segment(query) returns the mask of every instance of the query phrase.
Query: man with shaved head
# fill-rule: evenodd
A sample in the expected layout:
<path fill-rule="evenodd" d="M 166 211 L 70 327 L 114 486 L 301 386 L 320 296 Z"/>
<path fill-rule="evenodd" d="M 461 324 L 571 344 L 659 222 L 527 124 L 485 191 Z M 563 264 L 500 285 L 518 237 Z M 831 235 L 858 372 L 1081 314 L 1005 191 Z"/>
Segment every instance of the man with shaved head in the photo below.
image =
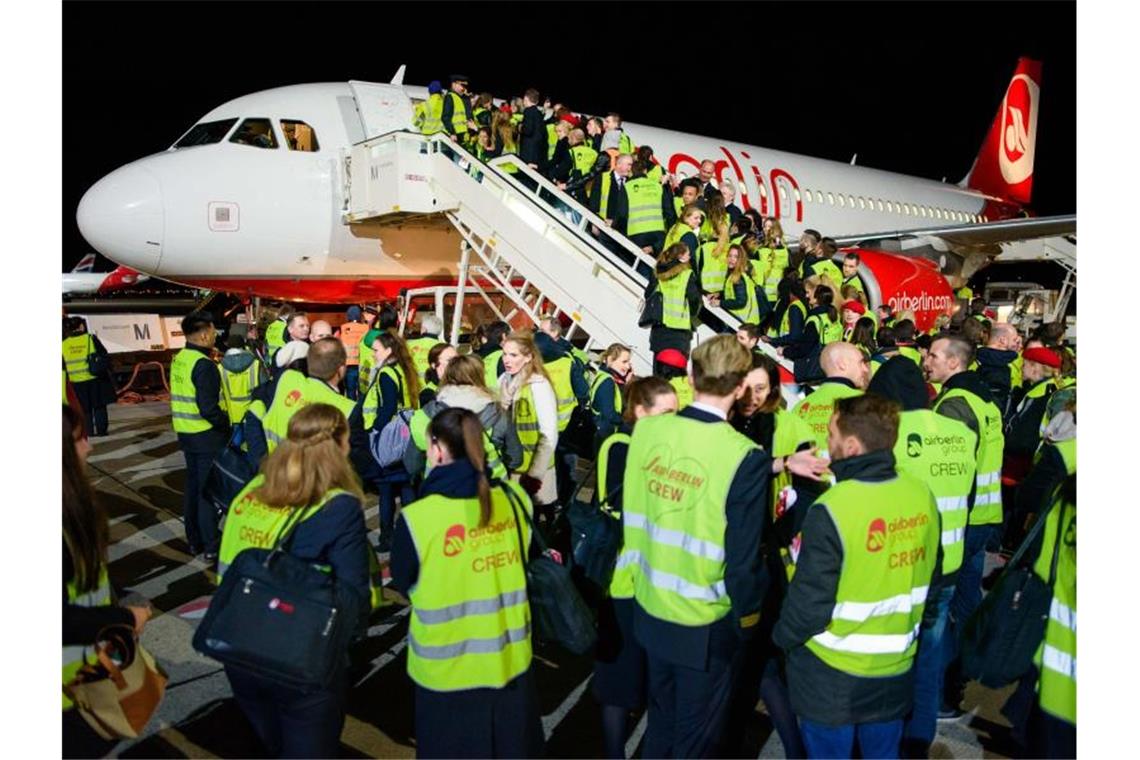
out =
<path fill-rule="evenodd" d="M 1003 419 L 1008 419 L 1012 412 L 1010 401 L 1012 390 L 1021 386 L 1021 368 L 1018 360 L 1021 340 L 1015 328 L 1007 322 L 992 322 L 989 339 L 985 347 L 978 349 L 977 354 L 978 373 L 988 386 L 994 402 L 1002 413 Z"/>
<path fill-rule="evenodd" d="M 331 326 L 326 320 L 316 320 L 311 323 L 309 335 L 309 339 L 310 343 L 315 343 L 324 338 L 331 337 L 333 333 Z"/>
<path fill-rule="evenodd" d="M 965 624 L 982 600 L 981 583 L 986 550 L 991 547 L 996 550 L 1003 519 L 1001 477 L 1004 443 L 1002 416 L 992 397 L 989 386 L 979 373 L 969 370 L 975 351 L 972 342 L 959 335 L 948 335 L 934 340 L 924 362 L 929 380 L 943 386 L 933 405 L 934 411 L 963 423 L 977 435 L 975 485 L 968 498 L 969 517 L 966 532 L 964 554 L 951 604 L 951 623 L 957 627 Z M 947 661 L 955 660 L 946 674 L 946 702 L 939 716 L 952 717 L 957 712 L 965 684 L 959 676 L 956 660 L 957 629 L 948 638 Z M 999 335 L 1005 331 L 994 330 Z"/>
<path fill-rule="evenodd" d="M 852 344 L 840 342 L 825 345 L 820 357 L 820 365 L 826 377 L 816 390 L 802 400 L 791 410 L 811 427 L 814 442 L 820 451 L 827 451 L 828 424 L 837 399 L 860 395 L 865 389 L 870 378 L 869 365 L 862 351 Z"/>

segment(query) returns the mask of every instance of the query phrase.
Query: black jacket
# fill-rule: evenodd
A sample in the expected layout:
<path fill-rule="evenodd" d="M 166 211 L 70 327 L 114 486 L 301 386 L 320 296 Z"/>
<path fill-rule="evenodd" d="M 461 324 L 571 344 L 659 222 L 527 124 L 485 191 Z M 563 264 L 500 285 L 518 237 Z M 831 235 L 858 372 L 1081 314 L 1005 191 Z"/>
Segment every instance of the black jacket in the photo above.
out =
<path fill-rule="evenodd" d="M 627 227 L 629 211 L 628 197 L 623 184 L 619 187 L 618 177 L 610 171 L 610 186 L 606 208 L 601 208 L 601 194 L 604 177 L 597 177 L 590 195 L 589 208 L 602 218 L 612 220 L 612 229 L 624 235 Z"/>
<path fill-rule="evenodd" d="M 200 433 L 178 433 L 178 439 L 183 448 L 194 453 L 204 453 L 218 450 L 225 442 L 228 436 L 230 426 L 228 414 L 220 405 L 221 381 L 217 366 L 212 360 L 207 362 L 196 361 L 192 371 L 191 381 L 195 388 L 195 399 L 201 416 L 212 425 L 211 429 Z M 187 343 L 185 349 L 196 351 L 209 358 L 211 349 Z"/>
<path fill-rule="evenodd" d="M 565 137 L 556 142 L 553 154 L 546 168 L 545 175 L 553 182 L 565 182 L 569 179 L 574 166 L 573 157 L 570 151 L 568 142 Z"/>
<path fill-rule="evenodd" d="M 967 370 L 949 378 L 943 386 L 942 391 L 936 399 L 933 406 L 938 413 L 964 423 L 980 438 L 981 434 L 979 423 L 973 411 L 967 402 L 960 398 L 952 398 L 944 401 L 940 400 L 949 391 L 960 388 L 976 395 L 984 402 L 993 401 L 989 386 L 977 372 Z"/>
<path fill-rule="evenodd" d="M 1041 441 L 1040 426 L 1052 395 L 1055 390 L 1053 378 L 1045 378 L 1024 389 L 1017 389 L 1011 399 L 1010 405 L 1011 409 L 1005 431 L 1005 445 L 1004 452 L 1007 457 L 1033 457 Z M 1043 384 L 1051 384 L 1039 398 L 1028 398 L 1029 391 Z"/>
<path fill-rule="evenodd" d="M 539 171 L 544 170 L 547 162 L 548 135 L 542 112 L 537 106 L 530 106 L 524 110 L 520 131 L 519 157 L 525 163 L 535 165 Z"/>
<path fill-rule="evenodd" d="M 794 576 L 773 632 L 773 641 L 786 652 L 789 690 L 793 710 L 798 716 L 831 726 L 886 721 L 900 719 L 911 709 L 913 692 L 912 669 L 903 675 L 879 678 L 856 677 L 828 666 L 804 645 L 812 637 L 826 630 L 832 618 L 844 555 L 843 545 L 834 523 L 823 505 L 827 500 L 826 492 L 808 511 L 803 524 L 803 541 Z M 838 481 L 853 479 L 866 482 L 881 482 L 897 477 L 892 451 L 881 450 L 834 462 L 831 468 Z M 940 582 L 938 571 L 943 560 L 940 546 L 927 599 L 933 599 Z M 936 614 L 935 605 L 927 605 L 924 616 Z"/>
<path fill-rule="evenodd" d="M 978 367 L 977 372 L 988 385 L 992 399 L 998 406 L 1004 419 L 1008 419 L 1012 411 L 1010 407 L 1010 398 L 1012 391 L 1012 371 L 1011 364 L 1018 356 L 1017 352 L 986 347 L 977 350 L 977 359 Z"/>
<path fill-rule="evenodd" d="M 705 626 L 683 626 L 656 618 L 637 606 L 634 621 L 634 636 L 651 655 L 676 664 L 698 670 L 707 670 L 711 660 L 731 660 L 743 642 L 755 633 L 762 602 L 770 580 L 760 552 L 766 510 L 760 508 L 769 491 L 771 458 L 764 450 L 756 449 L 744 457 L 729 487 L 725 507 L 726 520 L 725 541 L 725 585 L 733 611 L 719 621 Z M 717 416 L 689 405 L 676 414 L 682 417 L 711 424 L 727 424 Z"/>
<path fill-rule="evenodd" d="M 690 350 L 692 338 L 692 330 L 685 330 L 666 327 L 662 324 L 657 324 L 650 328 L 650 351 L 657 353 L 668 348 L 676 348 L 687 356 Z M 695 275 L 690 275 L 686 288 L 685 296 L 688 304 L 691 317 L 696 318 L 700 311 L 702 303 L 702 297 L 699 281 L 699 277 Z M 656 267 L 655 276 L 649 278 L 645 292 L 647 298 L 657 287 L 659 276 L 671 268 L 659 262 Z"/>

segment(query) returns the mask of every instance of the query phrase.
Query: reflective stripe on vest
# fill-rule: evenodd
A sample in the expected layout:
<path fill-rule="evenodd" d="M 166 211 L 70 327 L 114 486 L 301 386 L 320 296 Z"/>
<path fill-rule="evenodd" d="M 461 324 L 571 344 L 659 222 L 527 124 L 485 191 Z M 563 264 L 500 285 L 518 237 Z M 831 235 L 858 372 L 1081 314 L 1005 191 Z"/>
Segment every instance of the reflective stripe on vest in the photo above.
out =
<path fill-rule="evenodd" d="M 101 566 L 97 585 L 94 590 L 81 594 L 77 592 L 74 579 L 66 584 L 69 604 L 85 607 L 110 606 L 112 602 L 111 590 L 106 568 Z M 85 662 L 85 650 L 92 648 L 80 645 L 68 645 L 62 647 L 62 682 L 65 686 L 73 680 Z M 62 696 L 62 709 L 67 710 L 74 704 L 65 692 Z"/>
<path fill-rule="evenodd" d="M 596 458 L 598 505 L 604 514 L 618 520 L 622 519 L 621 513 L 613 513 L 609 502 L 608 477 L 609 456 L 611 449 L 616 445 L 622 445 L 628 448 L 631 438 L 628 434 L 617 432 L 607 437 L 600 447 Z M 631 599 L 634 595 L 634 567 L 628 564 L 620 568 L 616 567 L 609 586 L 609 593 L 612 598 Z"/>
<path fill-rule="evenodd" d="M 613 385 L 613 404 L 616 413 L 621 414 L 623 410 L 623 402 L 622 395 L 613 376 L 601 369 L 595 376 L 591 382 L 590 389 L 590 405 L 595 414 L 598 414 L 596 401 L 597 393 L 608 379 Z"/>
<path fill-rule="evenodd" d="M 975 394 L 960 388 L 954 388 L 939 396 L 934 405 L 935 412 L 947 399 L 960 398 L 966 401 L 978 421 L 979 439 L 976 458 L 976 486 L 974 500 L 968 523 L 972 525 L 1001 524 L 1002 520 L 1001 472 L 1004 447 L 1004 439 L 1001 413 L 993 402 L 985 402 Z"/>
<path fill-rule="evenodd" d="M 607 217 L 609 196 L 612 184 L 612 172 L 605 172 L 600 179 L 601 186 L 599 207 L 597 213 L 598 216 L 604 219 L 612 217 Z"/>
<path fill-rule="evenodd" d="M 942 522 L 943 576 L 957 571 L 962 564 L 965 532 L 968 516 L 968 497 L 975 480 L 975 455 L 977 436 L 963 423 L 925 409 L 903 411 L 900 415 L 898 435 L 894 451 L 897 469 L 925 483 L 933 493 Z"/>
<path fill-rule="evenodd" d="M 523 452 L 523 458 L 516 472 L 526 473 L 529 471 L 540 436 L 540 429 L 532 391 L 529 382 L 520 389 L 516 398 L 511 407 L 512 417 Z"/>
<path fill-rule="evenodd" d="M 1033 568 L 1036 575 L 1044 582 L 1048 583 L 1054 550 L 1060 540 L 1051 605 L 1043 640 L 1034 657 L 1039 671 L 1037 688 L 1039 704 L 1042 710 L 1050 715 L 1073 724 L 1076 720 L 1077 646 L 1077 565 L 1076 504 L 1064 500 L 1059 488 L 1053 495 L 1054 504 L 1047 517 L 1040 552 Z"/>
<path fill-rule="evenodd" d="M 576 171 L 583 176 L 588 175 L 597 160 L 598 154 L 592 147 L 585 145 L 578 145 L 570 149 Z"/>
<path fill-rule="evenodd" d="M 843 323 L 839 320 L 831 320 L 824 314 L 817 313 L 808 316 L 805 322 L 805 327 L 810 324 L 815 325 L 819 341 L 821 345 L 825 345 L 842 340 L 843 335 Z"/>
<path fill-rule="evenodd" d="M 706 423 L 670 414 L 640 419 L 632 436 L 623 483 L 623 551 L 617 567 L 633 567 L 636 602 L 649 614 L 666 621 L 688 626 L 707 625 L 725 616 L 731 607 L 725 588 L 725 510 L 729 487 L 744 457 L 758 447 L 724 422 Z"/>
<path fill-rule="evenodd" d="M 727 246 L 719 255 L 714 255 L 718 245 L 718 241 L 714 240 L 700 244 L 699 251 L 701 270 L 701 288 L 704 293 L 728 293 L 727 289 L 728 285 L 726 279 L 728 275 L 727 256 Z"/>
<path fill-rule="evenodd" d="M 255 359 L 246 370 L 234 373 L 219 365 L 222 393 L 231 425 L 236 424 L 242 419 L 252 400 L 251 391 L 258 386 L 258 363 Z"/>
<path fill-rule="evenodd" d="M 826 630 L 808 640 L 806 646 L 828 666 L 857 677 L 888 677 L 908 672 L 913 662 L 929 584 L 935 568 L 939 540 L 938 515 L 933 497 L 925 484 L 903 473 L 894 479 L 877 482 L 846 480 L 835 484 L 816 502 L 828 511 L 843 548 L 842 563 L 831 620 Z"/>
<path fill-rule="evenodd" d="M 442 115 L 444 104 L 442 93 L 433 93 L 419 106 L 422 117 L 419 125 L 421 133 L 427 135 L 436 134 L 443 131 Z"/>
<path fill-rule="evenodd" d="M 527 670 L 531 662 L 530 617 L 524 569 L 531 532 L 523 517 L 517 526 L 515 513 L 503 488 L 510 488 L 524 508 L 531 509 L 529 500 L 515 483 L 507 483 L 491 490 L 491 517 L 484 527 L 479 524 L 480 509 L 478 498 L 454 499 L 438 495 L 428 496 L 405 507 L 402 514 L 412 539 L 419 563 L 419 578 L 408 594 L 412 605 L 408 631 L 408 674 L 419 686 L 436 691 L 447 692 L 478 688 L 500 688 Z"/>
<path fill-rule="evenodd" d="M 759 308 L 754 283 L 746 274 L 741 276 L 746 294 L 746 303 L 744 307 L 727 309 L 729 312 L 746 324 L 759 324 Z M 724 298 L 735 297 L 735 284 L 730 280 L 725 280 L 724 285 Z M 702 282 L 705 275 L 702 271 Z"/>
<path fill-rule="evenodd" d="M 629 202 L 627 229 L 627 235 L 632 235 L 665 231 L 665 222 L 662 210 L 662 198 L 665 190 L 661 185 L 645 177 L 627 181 L 625 187 Z"/>
<path fill-rule="evenodd" d="M 557 423 L 559 432 L 564 431 L 568 426 L 577 403 L 571 381 L 571 374 L 573 366 L 573 360 L 567 356 L 563 356 L 545 364 L 555 393 L 557 408 Z"/>
<path fill-rule="evenodd" d="M 412 408 L 408 394 L 408 389 L 403 380 L 403 371 L 398 365 L 388 364 L 381 368 L 376 377 L 361 400 L 363 429 L 367 431 L 372 430 L 383 401 L 380 390 L 380 375 L 387 375 L 402 393 L 402 400 L 397 402 L 397 407 Z"/>
<path fill-rule="evenodd" d="M 451 122 L 452 132 L 458 135 L 466 135 L 468 128 L 467 101 L 457 93 L 452 91 L 447 93 L 447 97 L 451 99 L 453 108 Z"/>
<path fill-rule="evenodd" d="M 770 302 L 775 302 L 778 297 L 778 285 L 783 277 L 785 271 L 789 264 L 789 254 L 787 249 L 783 247 L 774 249 L 764 247 L 760 248 L 761 258 L 767 258 L 769 262 L 766 272 L 764 286 L 767 297 Z"/>
<path fill-rule="evenodd" d="M 685 269 L 679 274 L 668 280 L 658 280 L 658 286 L 662 292 L 663 314 L 663 326 L 673 329 L 691 330 L 691 318 L 688 301 L 686 297 L 687 286 L 692 273 L 692 269 Z"/>
<path fill-rule="evenodd" d="M 72 383 L 77 383 L 89 381 L 95 379 L 89 370 L 88 357 L 95 353 L 94 349 L 93 340 L 90 334 L 85 333 L 81 335 L 70 336 L 62 341 L 62 355 L 68 376 Z"/>
<path fill-rule="evenodd" d="M 171 410 L 173 426 L 176 433 L 193 434 L 210 430 L 213 426 L 201 416 L 196 397 L 197 390 L 192 381 L 193 370 L 199 361 L 212 362 L 207 356 L 195 349 L 183 348 L 175 356 L 171 366 L 170 374 Z"/>

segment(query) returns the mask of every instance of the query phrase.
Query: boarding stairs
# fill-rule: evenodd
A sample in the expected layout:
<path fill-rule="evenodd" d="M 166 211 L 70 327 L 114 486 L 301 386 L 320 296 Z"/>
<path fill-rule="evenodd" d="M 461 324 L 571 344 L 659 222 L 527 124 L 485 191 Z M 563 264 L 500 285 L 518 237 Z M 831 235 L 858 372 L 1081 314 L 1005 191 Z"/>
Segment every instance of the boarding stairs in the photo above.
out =
<path fill-rule="evenodd" d="M 1076 261 L 1077 249 L 1075 236 L 1055 236 L 1053 237 L 1008 242 L 1001 245 L 1002 250 L 995 262 L 1004 263 L 1053 261 L 1065 270 L 1065 278 L 1054 307 L 1049 314 L 1044 315 L 1044 322 L 1054 322 L 1064 315 L 1076 285 Z"/>
<path fill-rule="evenodd" d="M 588 351 L 600 351 L 613 342 L 630 346 L 637 375 L 650 374 L 652 363 L 648 330 L 637 325 L 654 260 L 623 236 L 607 227 L 596 215 L 511 154 L 483 163 L 444 135 L 430 136 L 394 131 L 357 143 L 346 154 L 344 223 L 379 222 L 401 223 L 416 217 L 444 215 L 464 239 L 458 255 L 458 287 L 452 336 L 455 341 L 464 296 L 481 297 L 503 320 L 507 318 L 488 297 L 488 289 L 507 295 L 515 307 L 535 322 L 550 313 L 567 315 L 573 324 L 566 336 Z M 720 308 L 704 305 L 695 341 L 737 328 L 740 321 Z M 762 345 L 791 374 L 791 364 L 777 357 L 767 345 Z"/>

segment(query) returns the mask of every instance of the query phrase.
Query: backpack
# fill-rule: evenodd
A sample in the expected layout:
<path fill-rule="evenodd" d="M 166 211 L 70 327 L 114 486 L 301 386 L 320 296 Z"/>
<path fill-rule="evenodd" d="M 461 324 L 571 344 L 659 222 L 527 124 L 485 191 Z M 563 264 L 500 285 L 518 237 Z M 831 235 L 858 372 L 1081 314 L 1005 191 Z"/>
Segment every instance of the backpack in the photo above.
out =
<path fill-rule="evenodd" d="M 410 441 L 410 429 L 409 424 L 415 410 L 408 409 L 398 411 L 388 423 L 379 431 L 370 432 L 369 448 L 374 458 L 381 467 L 387 467 L 402 460 Z"/>

